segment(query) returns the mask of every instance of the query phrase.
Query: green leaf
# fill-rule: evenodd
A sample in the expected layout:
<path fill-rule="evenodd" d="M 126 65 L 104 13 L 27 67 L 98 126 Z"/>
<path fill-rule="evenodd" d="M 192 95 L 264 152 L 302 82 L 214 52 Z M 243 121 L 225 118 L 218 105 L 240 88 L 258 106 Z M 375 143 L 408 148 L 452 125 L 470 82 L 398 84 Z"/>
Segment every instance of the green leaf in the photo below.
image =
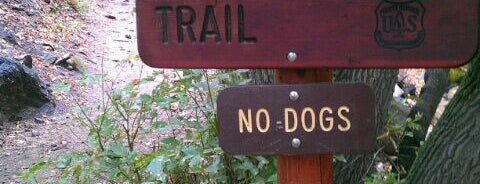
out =
<path fill-rule="evenodd" d="M 40 162 L 30 167 L 26 172 L 21 174 L 20 177 L 25 180 L 29 180 L 33 179 L 33 176 L 39 171 L 43 168 L 47 166 L 47 162 L 43 161 Z"/>
<path fill-rule="evenodd" d="M 267 182 L 277 183 L 278 178 L 276 173 L 272 175 L 267 179 Z"/>
<path fill-rule="evenodd" d="M 209 173 L 217 173 L 219 169 L 220 161 L 220 157 L 216 157 L 214 162 L 209 166 L 207 167 L 205 171 Z"/>
<path fill-rule="evenodd" d="M 120 175 L 120 170 L 117 168 L 109 168 L 108 175 L 108 177 L 113 179 L 114 178 L 118 178 L 121 174 Z"/>
<path fill-rule="evenodd" d="M 341 154 L 336 154 L 338 155 L 334 155 L 334 160 L 339 161 L 344 163 L 348 162 L 347 161 L 345 157 L 345 155 Z"/>
<path fill-rule="evenodd" d="M 82 162 L 86 160 L 88 158 L 86 154 L 82 153 L 79 153 L 71 155 L 72 161 L 75 162 Z"/>
<path fill-rule="evenodd" d="M 263 167 L 269 163 L 269 161 L 265 158 L 261 156 L 256 156 L 255 158 L 259 161 L 257 165 L 257 168 L 262 169 Z"/>
<path fill-rule="evenodd" d="M 145 167 L 155 159 L 158 155 L 154 154 L 144 154 L 146 155 L 142 155 L 136 162 L 137 165 L 141 168 Z"/>
<path fill-rule="evenodd" d="M 56 164 L 56 168 L 60 169 L 64 169 L 68 167 L 69 167 L 70 164 L 72 160 L 71 156 L 67 155 L 62 155 L 64 156 L 60 156 L 59 159 L 58 159 Z"/>
<path fill-rule="evenodd" d="M 152 122 L 152 128 L 157 129 L 157 131 L 161 132 L 165 130 L 163 129 L 168 126 L 168 123 L 164 121 L 154 121 L 156 122 Z"/>
<path fill-rule="evenodd" d="M 135 150 L 131 151 L 128 151 L 128 155 L 127 158 L 129 159 L 127 159 L 129 163 L 134 163 L 136 158 L 137 158 L 137 154 Z"/>
<path fill-rule="evenodd" d="M 113 124 L 112 120 L 106 115 L 104 114 L 97 118 L 97 124 L 98 122 L 101 126 L 101 130 L 102 136 L 109 137 L 112 135 L 113 129 Z"/>
<path fill-rule="evenodd" d="M 415 130 L 416 131 L 421 129 L 422 128 L 420 124 L 419 124 L 414 121 L 411 122 L 406 125 L 412 130 Z"/>
<path fill-rule="evenodd" d="M 189 163 L 189 167 L 190 169 L 194 169 L 194 170 L 198 169 L 202 167 L 201 165 L 202 157 L 201 157 L 197 155 L 195 156 L 193 156 Z"/>
<path fill-rule="evenodd" d="M 82 171 L 82 167 L 80 166 L 76 166 L 74 169 L 73 173 L 73 177 L 75 181 L 75 183 L 80 183 L 80 178 Z"/>
<path fill-rule="evenodd" d="M 245 161 L 245 163 L 244 161 L 242 165 L 243 167 L 242 168 L 249 170 L 251 170 L 256 167 L 249 161 Z"/>
<path fill-rule="evenodd" d="M 162 156 L 157 156 L 147 167 L 147 171 L 155 178 L 160 181 L 165 182 L 166 182 L 167 176 L 164 172 L 164 166 L 167 160 L 168 160 L 166 157 Z"/>
<path fill-rule="evenodd" d="M 117 143 L 113 143 L 111 147 L 112 152 L 117 156 L 122 157 L 126 157 L 128 154 L 128 150 L 121 144 Z"/>
<path fill-rule="evenodd" d="M 172 137 L 167 137 L 169 138 L 165 138 L 161 141 L 164 145 L 168 145 L 170 147 L 175 147 L 180 145 L 180 141 L 179 141 L 176 139 Z"/>
<path fill-rule="evenodd" d="M 238 85 L 245 85 L 251 82 L 252 79 L 247 79 L 243 80 L 239 82 L 238 81 Z"/>
<path fill-rule="evenodd" d="M 191 147 L 185 147 L 187 148 L 183 149 L 182 153 L 183 151 L 186 156 L 191 156 L 198 155 L 199 153 L 195 148 L 190 146 Z"/>
<path fill-rule="evenodd" d="M 140 97 L 142 103 L 147 103 L 152 97 L 150 95 L 146 94 L 141 94 Z"/>
<path fill-rule="evenodd" d="M 169 99 L 165 98 L 157 98 L 155 102 L 156 104 L 160 109 L 169 110 L 171 103 L 171 101 Z"/>
<path fill-rule="evenodd" d="M 82 77 L 81 83 L 82 82 L 88 84 L 92 84 L 101 82 L 102 78 L 106 75 L 102 74 L 96 74 L 84 73 Z"/>
<path fill-rule="evenodd" d="M 266 183 L 264 178 L 256 176 L 255 179 L 255 181 L 251 184 L 265 184 Z"/>
<path fill-rule="evenodd" d="M 61 184 L 69 184 L 70 182 L 68 180 L 68 176 L 62 176 L 59 181 L 58 183 Z"/>
<path fill-rule="evenodd" d="M 71 84 L 66 82 L 62 82 L 64 83 L 59 83 L 54 86 L 53 89 L 54 93 L 59 94 L 67 94 L 69 93 L 71 88 Z"/>

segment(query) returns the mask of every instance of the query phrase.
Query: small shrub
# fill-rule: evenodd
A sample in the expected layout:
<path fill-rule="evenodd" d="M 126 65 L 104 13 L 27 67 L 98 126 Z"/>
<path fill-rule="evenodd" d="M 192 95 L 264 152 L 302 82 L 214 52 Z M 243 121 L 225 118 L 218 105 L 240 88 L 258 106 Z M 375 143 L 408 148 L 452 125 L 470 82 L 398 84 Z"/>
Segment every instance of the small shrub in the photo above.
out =
<path fill-rule="evenodd" d="M 174 80 L 170 73 L 156 72 L 152 75 L 140 80 L 133 80 L 123 88 L 109 91 L 104 93 L 102 102 L 92 109 L 80 107 L 79 112 L 83 115 L 77 119 L 83 126 L 89 130 L 85 150 L 67 154 L 39 166 L 35 166 L 23 175 L 25 179 L 30 181 L 40 167 L 57 171 L 57 181 L 68 183 L 87 183 L 107 181 L 113 183 L 256 183 L 276 183 L 276 169 L 274 157 L 261 157 L 233 156 L 225 153 L 218 145 L 218 140 L 216 134 L 216 114 L 215 107 L 217 94 L 227 86 L 244 84 L 248 82 L 240 77 L 243 70 L 239 70 L 226 73 L 215 73 L 204 70 L 173 70 Z M 158 83 L 150 93 L 142 93 L 139 86 Z M 98 81 L 93 77 L 86 77 L 84 81 Z M 107 86 L 104 81 L 100 80 L 103 87 Z M 151 145 L 146 143 L 151 140 Z"/>
<path fill-rule="evenodd" d="M 378 172 L 369 177 L 366 178 L 364 184 L 403 184 L 407 183 L 403 180 L 399 179 L 397 175 L 393 173 L 389 172 Z"/>

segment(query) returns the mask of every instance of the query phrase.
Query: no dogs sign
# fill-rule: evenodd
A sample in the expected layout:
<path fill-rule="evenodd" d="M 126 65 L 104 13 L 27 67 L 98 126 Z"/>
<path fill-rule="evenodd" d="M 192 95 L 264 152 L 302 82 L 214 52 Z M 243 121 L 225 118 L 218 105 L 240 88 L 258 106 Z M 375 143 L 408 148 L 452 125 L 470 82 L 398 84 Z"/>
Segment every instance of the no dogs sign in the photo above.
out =
<path fill-rule="evenodd" d="M 367 86 L 363 84 L 309 84 L 307 85 L 282 85 L 260 86 L 243 86 L 233 87 L 222 91 L 217 101 L 218 107 L 217 119 L 218 123 L 217 127 L 220 141 L 220 146 L 226 151 L 233 154 L 265 155 L 282 154 L 307 154 L 320 153 L 324 154 L 341 153 L 363 153 L 372 150 L 375 142 L 375 131 L 374 96 L 373 91 Z"/>

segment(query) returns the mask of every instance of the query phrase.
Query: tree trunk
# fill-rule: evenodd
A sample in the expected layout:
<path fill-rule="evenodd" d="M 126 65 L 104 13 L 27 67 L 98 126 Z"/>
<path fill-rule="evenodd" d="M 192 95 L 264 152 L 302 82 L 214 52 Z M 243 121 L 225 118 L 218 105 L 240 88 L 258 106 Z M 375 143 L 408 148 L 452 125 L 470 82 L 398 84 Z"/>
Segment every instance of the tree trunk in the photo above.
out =
<path fill-rule="evenodd" d="M 429 184 L 433 183 L 438 184 L 464 183 L 467 184 L 480 183 L 480 118 L 479 114 L 480 110 L 480 62 L 478 57 L 472 61 L 469 71 L 457 93 L 447 106 L 444 113 L 419 153 L 407 178 L 407 183 L 418 184 Z"/>
<path fill-rule="evenodd" d="M 412 130 L 407 126 L 405 131 L 413 131 L 413 137 L 405 136 L 399 146 L 399 154 L 398 163 L 408 172 L 416 157 L 417 151 L 420 146 L 420 142 L 425 140 L 426 134 L 432 120 L 434 116 L 438 106 L 445 92 L 447 92 L 449 84 L 448 79 L 448 69 L 428 69 L 425 74 L 425 86 L 422 90 L 416 105 L 411 110 L 408 116 L 412 120 L 416 118 L 417 114 L 421 114 L 421 118 L 416 122 L 421 126 L 421 130 Z"/>
<path fill-rule="evenodd" d="M 268 69 L 250 69 L 244 78 L 251 79 L 250 84 L 258 85 L 263 84 L 273 84 L 274 82 L 274 70 Z"/>
<path fill-rule="evenodd" d="M 335 82 L 363 82 L 370 86 L 375 91 L 376 109 L 376 136 L 380 135 L 384 133 L 384 127 L 386 123 L 387 115 L 394 88 L 397 78 L 398 70 L 375 69 L 363 70 L 353 70 L 350 69 L 346 70 L 339 70 L 335 77 Z M 374 162 L 374 156 L 372 152 L 371 154 L 353 155 L 346 155 L 347 161 L 346 163 L 340 162 L 335 163 L 334 170 L 334 175 L 335 183 L 342 184 L 352 184 L 363 183 L 363 179 L 372 167 Z M 380 142 L 377 142 L 376 148 L 380 149 L 382 146 Z"/>

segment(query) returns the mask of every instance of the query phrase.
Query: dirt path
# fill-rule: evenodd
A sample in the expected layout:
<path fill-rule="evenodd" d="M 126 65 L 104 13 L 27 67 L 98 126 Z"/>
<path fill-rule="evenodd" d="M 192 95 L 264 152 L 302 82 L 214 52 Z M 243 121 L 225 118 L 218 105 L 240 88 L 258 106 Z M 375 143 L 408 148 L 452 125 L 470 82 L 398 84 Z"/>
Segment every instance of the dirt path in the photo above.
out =
<path fill-rule="evenodd" d="M 61 154 L 84 148 L 82 141 L 86 135 L 86 128 L 82 128 L 74 118 L 81 115 L 77 110 L 78 105 L 89 106 L 101 101 L 101 88 L 97 85 L 84 86 L 88 90 L 79 90 L 78 85 L 75 81 L 80 75 L 72 72 L 62 71 L 69 80 L 65 80 L 72 85 L 70 94 L 60 94 L 55 96 L 56 108 L 52 115 L 45 115 L 29 120 L 18 122 L 6 122 L 3 129 L 0 133 L 0 142 L 3 137 L 3 144 L 0 144 L 0 184 L 7 183 L 24 183 L 18 178 L 17 173 L 22 172 L 34 164 L 44 160 L 52 159 Z M 90 74 L 105 73 L 115 86 L 121 86 L 140 76 L 140 69 L 145 73 L 152 72 L 151 68 L 143 65 L 139 60 L 137 51 L 134 7 L 135 2 L 124 0 L 95 0 L 87 5 L 87 11 L 83 20 L 79 20 L 85 25 L 84 43 L 76 50 L 82 53 L 90 60 L 87 67 Z M 42 173 L 38 181 L 43 181 L 56 173 Z"/>
<path fill-rule="evenodd" d="M 136 24 L 134 12 L 135 2 L 126 0 L 97 1 L 98 5 L 95 11 L 95 14 L 89 14 L 86 22 L 92 33 L 91 51 L 90 49 L 91 57 L 94 58 L 100 65 L 102 58 L 104 61 L 104 72 L 112 79 L 116 79 L 116 83 L 123 84 L 133 79 L 138 78 L 139 74 L 142 69 L 144 74 L 152 71 L 153 69 L 145 65 L 139 60 L 137 48 L 136 29 Z M 100 66 L 96 65 L 98 70 Z"/>

